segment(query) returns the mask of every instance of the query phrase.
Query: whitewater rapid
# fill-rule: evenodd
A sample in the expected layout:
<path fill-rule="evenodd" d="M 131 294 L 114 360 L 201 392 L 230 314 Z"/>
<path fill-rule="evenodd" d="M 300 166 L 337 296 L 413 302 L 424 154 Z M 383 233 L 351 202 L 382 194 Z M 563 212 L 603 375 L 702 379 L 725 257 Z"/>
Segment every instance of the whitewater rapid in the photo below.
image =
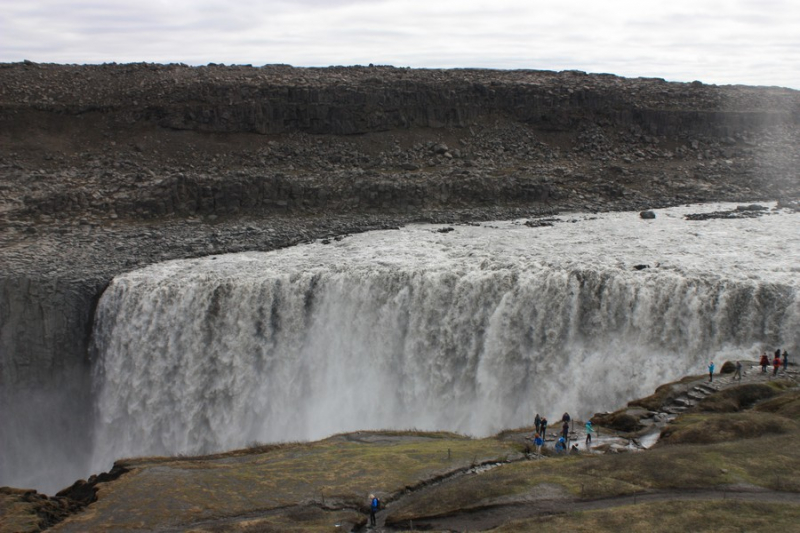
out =
<path fill-rule="evenodd" d="M 656 220 L 643 220 L 635 213 L 560 215 L 550 227 L 529 227 L 518 221 L 452 226 L 413 225 L 397 230 L 377 231 L 270 252 L 233 254 L 159 264 L 115 278 L 101 298 L 96 314 L 93 347 L 96 414 L 92 463 L 100 471 L 120 457 L 207 453 L 267 442 L 316 439 L 340 432 L 380 428 L 448 430 L 479 436 L 530 424 L 536 412 L 557 420 L 565 410 L 579 418 L 616 407 L 634 397 L 651 393 L 657 385 L 692 372 L 701 373 L 709 361 L 754 357 L 763 349 L 800 347 L 800 227 L 797 214 L 773 209 L 768 215 L 752 219 L 688 221 L 684 214 L 730 209 L 733 205 L 702 205 L 658 210 Z"/>

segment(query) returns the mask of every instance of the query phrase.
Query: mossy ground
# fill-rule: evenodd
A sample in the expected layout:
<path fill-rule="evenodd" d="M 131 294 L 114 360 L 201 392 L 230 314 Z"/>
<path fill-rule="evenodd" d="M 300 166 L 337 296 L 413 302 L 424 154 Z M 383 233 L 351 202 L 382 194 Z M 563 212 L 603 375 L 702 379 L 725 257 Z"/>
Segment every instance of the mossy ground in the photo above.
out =
<path fill-rule="evenodd" d="M 24 500 L 22 491 L 3 489 L 0 492 L 0 531 L 4 531 L 21 533 L 36 532 L 40 530 L 40 518 L 37 514 L 37 508 L 35 504 Z"/>
<path fill-rule="evenodd" d="M 124 463 L 133 470 L 115 482 L 100 486 L 99 500 L 83 513 L 60 525 L 58 531 L 94 531 L 130 528 L 153 529 L 158 527 L 194 524 L 203 531 L 213 531 L 217 527 L 231 527 L 238 517 L 253 516 L 236 527 L 266 527 L 272 522 L 279 530 L 286 530 L 287 523 L 301 523 L 303 531 L 330 531 L 332 524 L 351 521 L 356 516 L 365 517 L 368 495 L 373 492 L 386 500 L 406 489 L 482 462 L 504 460 L 515 453 L 513 449 L 496 439 L 475 439 L 449 434 L 388 433 L 334 437 L 320 442 L 273 447 L 264 453 L 219 455 L 212 458 L 191 458 L 171 460 L 163 458 L 142 459 Z M 298 522 L 291 516 L 305 516 L 307 520 Z"/>

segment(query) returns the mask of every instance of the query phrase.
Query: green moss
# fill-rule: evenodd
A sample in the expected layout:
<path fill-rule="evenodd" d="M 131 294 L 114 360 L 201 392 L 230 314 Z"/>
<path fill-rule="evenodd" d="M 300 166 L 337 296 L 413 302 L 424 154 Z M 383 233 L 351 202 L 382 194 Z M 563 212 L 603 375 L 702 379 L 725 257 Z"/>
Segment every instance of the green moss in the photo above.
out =
<path fill-rule="evenodd" d="M 759 412 L 766 412 L 771 413 L 800 422 L 800 391 L 792 391 L 778 397 L 762 402 L 754 409 Z"/>
<path fill-rule="evenodd" d="M 746 412 L 744 413 L 714 414 L 691 414 L 680 417 L 662 432 L 659 446 L 679 444 L 709 444 L 761 437 L 767 435 L 792 433 L 798 430 L 798 424 L 781 416 L 760 412 Z"/>
<path fill-rule="evenodd" d="M 318 442 L 270 447 L 266 452 L 249 455 L 235 454 L 168 461 L 164 459 L 140 460 L 127 464 L 135 469 L 100 492 L 100 499 L 92 507 L 94 512 L 72 518 L 83 520 L 84 530 L 124 529 L 127 524 L 142 524 L 143 528 L 153 528 L 158 524 L 194 523 L 247 514 L 257 510 L 261 513 L 293 505 L 326 501 L 341 507 L 366 510 L 368 493 L 375 492 L 387 500 L 404 490 L 478 463 L 497 461 L 514 453 L 508 445 L 496 439 L 475 439 L 443 433 L 429 435 L 417 432 L 377 432 L 338 436 Z"/>
<path fill-rule="evenodd" d="M 750 408 L 755 404 L 760 401 L 771 398 L 780 393 L 780 389 L 771 383 L 751 383 L 725 389 L 721 391 L 711 395 L 704 399 L 698 404 L 697 409 L 701 411 L 714 412 L 735 412 Z"/>

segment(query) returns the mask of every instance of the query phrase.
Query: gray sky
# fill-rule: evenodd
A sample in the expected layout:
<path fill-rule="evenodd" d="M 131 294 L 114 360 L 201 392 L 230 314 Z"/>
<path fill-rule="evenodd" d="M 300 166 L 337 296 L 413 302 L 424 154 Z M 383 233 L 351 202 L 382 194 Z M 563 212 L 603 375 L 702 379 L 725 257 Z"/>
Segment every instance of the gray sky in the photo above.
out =
<path fill-rule="evenodd" d="M 298 66 L 375 64 L 422 68 L 476 67 L 508 69 L 578 70 L 610 73 L 631 77 L 641 76 L 721 84 L 778 85 L 800 89 L 800 1 L 794 0 L 374 0 L 92 0 L 3 0 L 0 21 L 0 62 L 28 60 L 53 63 L 158 62 L 249 64 L 285 63 Z"/>

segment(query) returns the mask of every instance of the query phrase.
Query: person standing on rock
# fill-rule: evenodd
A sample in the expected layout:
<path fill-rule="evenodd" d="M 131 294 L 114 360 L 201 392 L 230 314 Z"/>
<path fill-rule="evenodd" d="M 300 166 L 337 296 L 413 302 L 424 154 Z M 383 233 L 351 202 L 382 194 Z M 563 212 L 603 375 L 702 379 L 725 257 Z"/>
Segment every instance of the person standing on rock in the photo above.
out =
<path fill-rule="evenodd" d="M 779 355 L 776 355 L 774 358 L 772 363 L 773 367 L 773 376 L 777 376 L 778 372 L 778 371 L 782 365 L 781 359 Z"/>
<path fill-rule="evenodd" d="M 788 354 L 786 350 L 784 348 L 783 355 L 783 367 L 784 373 L 787 371 L 788 367 Z"/>
<path fill-rule="evenodd" d="M 585 444 L 588 450 L 589 447 L 590 448 L 592 441 L 592 434 L 595 431 L 591 421 L 589 421 L 591 420 L 587 421 L 585 425 L 586 431 L 586 435 Z"/>
<path fill-rule="evenodd" d="M 767 356 L 765 352 L 763 352 L 760 358 L 760 362 L 759 363 L 762 368 L 762 373 L 767 373 L 767 367 L 769 363 L 768 357 Z"/>
<path fill-rule="evenodd" d="M 536 448 L 536 454 L 539 455 L 541 454 L 541 449 L 544 442 L 542 438 L 539 433 L 536 433 L 534 439 L 534 444 Z"/>
<path fill-rule="evenodd" d="M 546 417 L 542 417 L 540 424 L 541 433 L 543 440 L 547 441 L 546 440 L 546 431 L 548 423 L 548 422 Z"/>
<path fill-rule="evenodd" d="M 709 375 L 709 382 L 713 382 L 713 375 L 715 366 L 713 362 L 714 361 L 711 361 L 708 367 Z"/>
<path fill-rule="evenodd" d="M 569 430 L 570 432 L 569 422 L 565 421 L 562 425 L 561 436 L 568 442 L 569 440 Z"/>
<path fill-rule="evenodd" d="M 742 377 L 742 362 L 737 360 L 735 367 L 736 369 L 732 378 L 732 380 L 737 379 L 737 376 L 739 381 L 741 381 Z"/>
<path fill-rule="evenodd" d="M 540 430 L 541 423 L 541 419 L 539 414 L 537 413 L 534 420 L 535 424 L 535 432 L 538 434 Z"/>

